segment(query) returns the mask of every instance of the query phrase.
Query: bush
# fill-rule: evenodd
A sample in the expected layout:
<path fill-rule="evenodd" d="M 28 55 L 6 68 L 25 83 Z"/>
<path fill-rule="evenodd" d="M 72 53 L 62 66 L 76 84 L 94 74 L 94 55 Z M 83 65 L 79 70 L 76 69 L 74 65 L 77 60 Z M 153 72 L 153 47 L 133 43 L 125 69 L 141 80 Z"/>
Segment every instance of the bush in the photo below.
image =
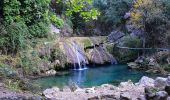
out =
<path fill-rule="evenodd" d="M 141 40 L 137 38 L 129 37 L 125 37 L 123 40 L 123 46 L 133 48 L 137 48 L 142 47 L 142 40 Z"/>
<path fill-rule="evenodd" d="M 56 26 L 56 27 L 61 28 L 64 26 L 64 21 L 60 18 L 55 15 L 56 14 L 51 14 L 50 17 L 51 22 Z"/>
<path fill-rule="evenodd" d="M 17 72 L 10 66 L 5 64 L 0 64 L 0 76 L 12 78 L 15 78 L 17 76 Z"/>
<path fill-rule="evenodd" d="M 37 22 L 36 24 L 29 26 L 29 31 L 32 37 L 36 37 L 40 38 L 47 37 L 48 36 L 49 28 L 49 24 L 44 22 Z"/>
<path fill-rule="evenodd" d="M 0 34 L 0 48 L 8 48 L 7 52 L 8 51 L 11 52 L 15 52 L 19 50 L 24 49 L 26 46 L 25 41 L 27 37 L 29 32 L 28 33 L 28 29 L 24 22 L 20 22 L 16 23 L 6 24 L 4 27 L 6 28 L 1 28 L 0 31 L 3 30 L 1 31 L 5 31 L 4 32 Z"/>

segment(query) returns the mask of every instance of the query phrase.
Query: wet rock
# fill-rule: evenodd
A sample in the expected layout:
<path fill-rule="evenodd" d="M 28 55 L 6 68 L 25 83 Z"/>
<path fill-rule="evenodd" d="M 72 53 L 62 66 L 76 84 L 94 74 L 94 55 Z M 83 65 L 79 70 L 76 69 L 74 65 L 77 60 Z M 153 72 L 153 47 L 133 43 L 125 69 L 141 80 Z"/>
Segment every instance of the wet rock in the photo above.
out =
<path fill-rule="evenodd" d="M 120 100 L 132 100 L 132 99 L 131 95 L 127 92 L 123 93 L 121 93 L 120 96 Z"/>
<path fill-rule="evenodd" d="M 145 87 L 154 87 L 154 84 L 155 80 L 151 78 L 144 76 L 140 79 L 140 80 L 138 84 Z"/>
<path fill-rule="evenodd" d="M 52 69 L 52 70 L 47 71 L 46 74 L 47 75 L 56 75 L 57 72 L 56 71 Z"/>
<path fill-rule="evenodd" d="M 155 79 L 154 86 L 159 88 L 164 89 L 167 84 L 167 78 L 158 77 Z"/>
<path fill-rule="evenodd" d="M 133 62 L 129 63 L 128 62 L 128 67 L 132 69 L 138 69 L 139 68 L 138 64 L 137 64 Z"/>
<path fill-rule="evenodd" d="M 155 100 L 167 100 L 168 96 L 167 92 L 163 91 L 160 91 L 156 93 L 156 95 Z"/>

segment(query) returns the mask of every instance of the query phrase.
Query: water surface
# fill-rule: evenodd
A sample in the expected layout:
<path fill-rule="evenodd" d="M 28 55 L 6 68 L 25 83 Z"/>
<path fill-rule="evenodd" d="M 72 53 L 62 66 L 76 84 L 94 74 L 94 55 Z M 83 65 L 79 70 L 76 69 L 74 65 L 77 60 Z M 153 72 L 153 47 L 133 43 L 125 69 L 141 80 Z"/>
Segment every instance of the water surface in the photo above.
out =
<path fill-rule="evenodd" d="M 67 86 L 74 83 L 80 86 L 81 87 L 89 87 L 96 86 L 108 83 L 115 85 L 123 81 L 133 80 L 131 81 L 136 82 L 143 76 L 146 76 L 153 77 L 153 75 L 147 73 L 142 71 L 137 71 L 128 69 L 127 65 L 104 65 L 102 66 L 93 68 L 89 68 L 85 70 L 78 71 L 72 70 L 70 70 L 68 74 L 62 75 L 53 76 L 42 78 L 40 78 L 36 80 L 33 82 L 38 84 L 45 89 L 46 88 L 50 88 L 54 86 L 57 86 L 61 88 L 65 86 Z"/>

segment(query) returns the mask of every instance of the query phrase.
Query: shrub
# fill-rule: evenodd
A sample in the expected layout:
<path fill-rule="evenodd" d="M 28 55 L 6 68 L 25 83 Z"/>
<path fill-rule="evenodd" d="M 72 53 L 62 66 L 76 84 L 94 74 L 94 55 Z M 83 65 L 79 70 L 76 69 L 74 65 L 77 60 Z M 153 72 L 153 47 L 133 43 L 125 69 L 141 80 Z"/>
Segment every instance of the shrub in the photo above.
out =
<path fill-rule="evenodd" d="M 61 28 L 64 26 L 64 21 L 60 18 L 55 15 L 56 14 L 51 14 L 50 17 L 51 22 L 56 26 L 56 27 Z"/>
<path fill-rule="evenodd" d="M 7 80 L 5 83 L 5 87 L 13 91 L 20 91 L 20 85 L 19 87 L 20 81 L 19 80 L 13 81 L 15 80 Z"/>
<path fill-rule="evenodd" d="M 36 24 L 29 26 L 29 31 L 32 37 L 39 37 L 37 38 L 47 37 L 48 36 L 49 28 L 49 24 L 44 22 L 37 22 Z"/>
<path fill-rule="evenodd" d="M 134 48 L 142 47 L 142 40 L 138 39 L 139 38 L 126 37 L 123 39 L 123 46 Z"/>
<path fill-rule="evenodd" d="M 11 78 L 15 78 L 17 75 L 16 71 L 10 66 L 6 64 L 0 64 L 0 76 Z"/>
<path fill-rule="evenodd" d="M 0 29 L 5 32 L 3 33 L 1 33 L 0 36 L 0 48 L 8 48 L 8 50 L 6 51 L 15 52 L 19 50 L 24 49 L 26 46 L 25 41 L 27 37 L 29 32 L 28 33 L 28 29 L 24 22 L 20 22 L 16 23 L 7 24 L 4 26 L 5 28 L 6 29 L 2 28 Z"/>

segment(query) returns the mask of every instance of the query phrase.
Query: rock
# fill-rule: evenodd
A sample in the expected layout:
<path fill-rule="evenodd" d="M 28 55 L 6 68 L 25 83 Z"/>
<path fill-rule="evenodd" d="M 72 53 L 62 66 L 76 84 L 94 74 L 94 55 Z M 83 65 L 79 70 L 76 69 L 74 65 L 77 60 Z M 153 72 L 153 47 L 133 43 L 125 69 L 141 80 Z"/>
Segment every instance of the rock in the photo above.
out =
<path fill-rule="evenodd" d="M 95 93 L 95 92 L 94 88 L 88 88 L 84 91 L 87 93 Z"/>
<path fill-rule="evenodd" d="M 24 96 L 19 95 L 15 95 L 13 96 L 9 96 L 0 98 L 0 100 L 28 100 L 28 98 Z"/>
<path fill-rule="evenodd" d="M 156 93 L 156 95 L 155 100 L 167 100 L 168 96 L 167 92 L 163 91 L 160 91 Z"/>
<path fill-rule="evenodd" d="M 56 75 L 57 72 L 56 71 L 52 69 L 52 70 L 47 71 L 46 74 L 47 75 Z"/>
<path fill-rule="evenodd" d="M 159 88 L 164 89 L 167 84 L 167 78 L 157 77 L 154 83 L 154 86 Z"/>
<path fill-rule="evenodd" d="M 123 93 L 121 93 L 120 96 L 120 100 L 132 100 L 131 95 L 127 92 Z"/>
<path fill-rule="evenodd" d="M 48 100 L 46 98 L 39 96 L 33 96 L 28 99 L 29 100 Z"/>
<path fill-rule="evenodd" d="M 130 81 L 126 82 L 121 82 L 119 86 L 119 87 L 123 88 L 124 87 L 131 87 L 135 85 Z"/>
<path fill-rule="evenodd" d="M 157 63 L 154 58 L 150 58 L 149 60 L 149 64 L 148 65 L 152 66 L 157 65 Z"/>
<path fill-rule="evenodd" d="M 103 88 L 106 88 L 112 90 L 116 89 L 115 88 L 115 86 L 108 84 L 104 84 L 100 86 Z"/>
<path fill-rule="evenodd" d="M 63 88 L 63 92 L 72 92 L 71 89 L 67 86 L 66 86 Z"/>
<path fill-rule="evenodd" d="M 137 66 L 139 65 L 133 62 L 129 63 L 128 62 L 128 67 L 132 69 L 136 69 L 140 67 Z"/>
<path fill-rule="evenodd" d="M 50 98 L 50 99 L 54 97 L 53 94 L 57 93 L 58 91 L 59 93 L 59 88 L 55 87 L 54 88 L 48 89 L 47 88 L 44 92 L 43 90 L 43 95 L 48 98 Z"/>
<path fill-rule="evenodd" d="M 145 95 L 140 95 L 138 99 L 139 100 L 146 100 Z"/>
<path fill-rule="evenodd" d="M 59 34 L 60 32 L 60 30 L 53 25 L 51 23 L 50 28 L 50 30 L 52 34 Z"/>
<path fill-rule="evenodd" d="M 167 81 L 167 85 L 170 86 L 170 76 L 168 75 Z"/>
<path fill-rule="evenodd" d="M 127 12 L 124 16 L 124 19 L 126 19 L 130 18 L 131 14 L 132 13 Z"/>
<path fill-rule="evenodd" d="M 157 90 L 158 92 L 157 88 L 150 87 L 146 87 L 148 88 L 145 88 L 145 96 L 147 100 L 153 100 L 155 98 L 156 94 Z"/>
<path fill-rule="evenodd" d="M 155 80 L 151 78 L 144 76 L 143 76 L 138 83 L 140 85 L 146 87 L 154 87 L 154 82 Z"/>
<path fill-rule="evenodd" d="M 3 87 L 5 85 L 2 83 L 0 83 L 0 87 Z"/>

